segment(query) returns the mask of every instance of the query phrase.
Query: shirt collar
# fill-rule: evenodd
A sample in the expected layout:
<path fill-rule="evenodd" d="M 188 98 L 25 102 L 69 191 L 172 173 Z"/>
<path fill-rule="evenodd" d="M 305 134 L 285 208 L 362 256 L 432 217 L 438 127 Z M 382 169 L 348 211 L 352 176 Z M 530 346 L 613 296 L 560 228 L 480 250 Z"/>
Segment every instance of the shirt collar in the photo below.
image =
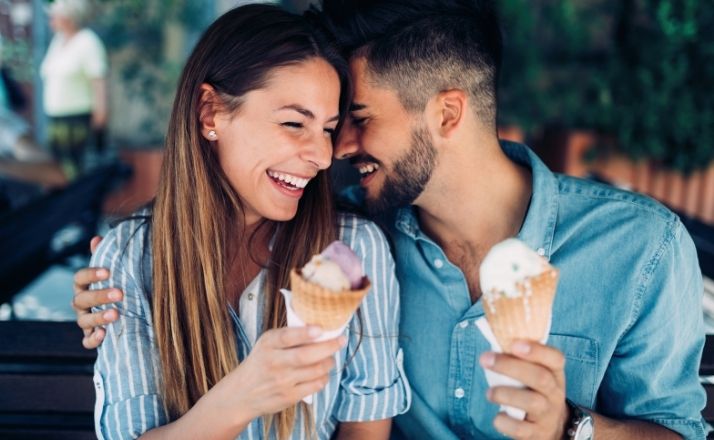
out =
<path fill-rule="evenodd" d="M 558 182 L 555 176 L 537 156 L 531 149 L 524 145 L 506 141 L 502 141 L 501 146 L 504 152 L 513 162 L 528 167 L 532 173 L 532 194 L 525 220 L 518 234 L 518 238 L 523 241 L 530 247 L 546 258 L 550 258 L 558 208 Z M 422 236 L 414 206 L 398 208 L 395 218 L 395 227 L 400 231 L 415 240 Z"/>

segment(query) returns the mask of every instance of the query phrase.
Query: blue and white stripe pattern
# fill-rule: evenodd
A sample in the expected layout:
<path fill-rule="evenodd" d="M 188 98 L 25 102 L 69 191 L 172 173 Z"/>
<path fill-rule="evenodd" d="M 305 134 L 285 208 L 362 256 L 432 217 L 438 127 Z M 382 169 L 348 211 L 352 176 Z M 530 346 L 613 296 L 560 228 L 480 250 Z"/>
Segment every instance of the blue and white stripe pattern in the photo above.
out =
<path fill-rule="evenodd" d="M 148 238 L 148 226 L 144 221 L 131 219 L 122 222 L 109 232 L 92 259 L 92 267 L 106 267 L 112 272 L 109 281 L 96 284 L 95 288 L 118 287 L 125 292 L 124 301 L 107 307 L 116 307 L 122 316 L 118 321 L 107 326 L 105 340 L 99 348 L 95 371 L 97 398 L 95 416 L 98 438 L 115 439 L 136 438 L 145 432 L 168 422 L 160 393 L 160 365 L 152 323 L 150 300 L 150 242 Z M 394 263 L 383 233 L 372 223 L 353 215 L 341 214 L 340 219 L 339 237 L 362 258 L 365 271 L 372 282 L 372 290 L 365 298 L 361 306 L 361 321 L 355 316 L 348 329 L 348 344 L 337 356 L 337 364 L 325 389 L 314 397 L 312 415 L 318 439 L 330 439 L 339 422 L 380 420 L 404 413 L 410 405 L 410 390 L 401 366 L 401 352 L 398 345 L 399 307 L 399 288 L 394 272 Z M 239 346 L 238 353 L 246 353 L 252 345 L 247 339 L 239 317 L 231 310 Z M 238 438 L 243 439 L 262 439 L 262 420 L 256 418 Z M 299 413 L 292 439 L 307 438 L 303 416 Z M 361 333 L 361 345 L 355 351 Z"/>

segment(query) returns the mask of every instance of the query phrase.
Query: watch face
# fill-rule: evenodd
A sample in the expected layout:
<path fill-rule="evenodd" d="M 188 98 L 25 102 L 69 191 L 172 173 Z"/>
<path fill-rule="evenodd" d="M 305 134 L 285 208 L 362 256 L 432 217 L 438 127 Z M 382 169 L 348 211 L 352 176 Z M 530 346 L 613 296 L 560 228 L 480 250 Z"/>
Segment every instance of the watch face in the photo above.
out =
<path fill-rule="evenodd" d="M 593 437 L 593 425 L 591 417 L 585 417 L 579 425 L 575 435 L 573 437 L 574 440 L 591 440 Z"/>

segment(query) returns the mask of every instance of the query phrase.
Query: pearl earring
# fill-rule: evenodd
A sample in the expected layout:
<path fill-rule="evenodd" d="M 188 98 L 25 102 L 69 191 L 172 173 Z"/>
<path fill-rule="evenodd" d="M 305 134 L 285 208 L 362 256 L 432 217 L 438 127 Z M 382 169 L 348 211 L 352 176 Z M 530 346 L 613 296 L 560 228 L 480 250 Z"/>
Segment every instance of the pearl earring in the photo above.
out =
<path fill-rule="evenodd" d="M 213 130 L 209 130 L 207 136 L 211 139 L 216 139 L 216 132 Z"/>

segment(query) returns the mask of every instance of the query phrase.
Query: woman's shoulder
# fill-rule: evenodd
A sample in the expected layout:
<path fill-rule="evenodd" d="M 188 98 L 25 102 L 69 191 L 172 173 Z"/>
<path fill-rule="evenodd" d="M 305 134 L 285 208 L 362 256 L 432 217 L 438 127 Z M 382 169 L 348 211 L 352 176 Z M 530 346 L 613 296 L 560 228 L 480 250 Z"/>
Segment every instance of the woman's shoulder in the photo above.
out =
<path fill-rule="evenodd" d="M 125 266 L 131 266 L 140 265 L 141 257 L 146 249 L 150 247 L 150 238 L 151 210 L 145 207 L 131 215 L 116 221 L 105 235 L 93 256 L 91 264 L 97 267 L 107 267 L 114 264 L 118 261 L 123 261 Z"/>
<path fill-rule="evenodd" d="M 387 239 L 382 229 L 374 222 L 365 217 L 358 214 L 342 212 L 338 214 L 338 238 L 349 246 L 357 253 L 367 253 L 388 248 L 388 244 Z"/>

